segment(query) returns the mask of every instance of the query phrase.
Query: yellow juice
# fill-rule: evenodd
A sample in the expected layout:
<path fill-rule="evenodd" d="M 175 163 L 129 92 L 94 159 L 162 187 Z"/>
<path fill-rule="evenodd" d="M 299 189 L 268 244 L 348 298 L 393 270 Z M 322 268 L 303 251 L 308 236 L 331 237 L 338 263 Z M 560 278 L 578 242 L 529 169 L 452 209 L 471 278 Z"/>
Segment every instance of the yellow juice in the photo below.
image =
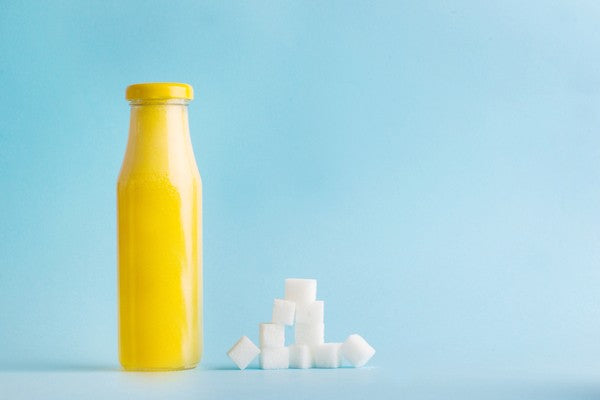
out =
<path fill-rule="evenodd" d="M 192 368 L 199 362 L 202 350 L 202 186 L 190 139 L 187 115 L 187 103 L 192 97 L 192 87 L 182 84 L 157 83 L 133 85 L 128 88 L 126 97 L 132 103 L 128 144 L 117 185 L 119 310 L 119 351 L 121 365 L 128 370 L 168 370 Z"/>

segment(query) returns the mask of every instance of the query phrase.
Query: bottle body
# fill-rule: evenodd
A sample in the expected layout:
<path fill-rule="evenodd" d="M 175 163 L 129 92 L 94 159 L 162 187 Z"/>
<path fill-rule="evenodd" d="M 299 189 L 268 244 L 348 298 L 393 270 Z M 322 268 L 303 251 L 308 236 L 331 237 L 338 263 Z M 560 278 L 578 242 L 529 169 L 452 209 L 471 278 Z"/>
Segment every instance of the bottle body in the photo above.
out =
<path fill-rule="evenodd" d="M 187 117 L 187 101 L 176 100 L 132 102 L 129 141 L 117 185 L 119 323 L 119 349 L 121 365 L 128 370 L 170 370 L 192 368 L 200 361 L 202 341 L 202 185 L 190 141 Z"/>

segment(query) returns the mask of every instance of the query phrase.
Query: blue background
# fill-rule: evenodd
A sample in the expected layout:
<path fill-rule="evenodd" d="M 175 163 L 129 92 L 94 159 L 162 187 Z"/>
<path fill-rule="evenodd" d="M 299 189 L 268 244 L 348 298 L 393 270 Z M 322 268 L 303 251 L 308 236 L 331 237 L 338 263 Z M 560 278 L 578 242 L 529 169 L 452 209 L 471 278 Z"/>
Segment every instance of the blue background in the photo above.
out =
<path fill-rule="evenodd" d="M 14 396 L 84 394 L 86 390 L 172 396 L 241 394 L 244 389 L 263 398 L 278 397 L 293 386 L 290 398 L 321 392 L 342 397 L 445 396 L 513 394 L 600 394 L 600 167 L 600 3 L 593 1 L 428 1 L 183 2 L 182 1 L 0 2 L 0 391 Z M 204 185 L 204 224 L 205 350 L 201 369 L 155 377 L 117 372 L 115 183 L 125 149 L 129 115 L 123 92 L 128 84 L 146 81 L 179 81 L 193 84 L 197 98 L 189 105 L 192 139 Z M 285 277 L 313 277 L 319 280 L 318 296 L 326 302 L 326 340 L 339 341 L 357 331 L 378 350 L 368 369 L 330 371 L 232 372 L 225 352 L 243 333 L 257 341 L 257 323 L 269 319 L 272 298 L 282 296 Z"/>

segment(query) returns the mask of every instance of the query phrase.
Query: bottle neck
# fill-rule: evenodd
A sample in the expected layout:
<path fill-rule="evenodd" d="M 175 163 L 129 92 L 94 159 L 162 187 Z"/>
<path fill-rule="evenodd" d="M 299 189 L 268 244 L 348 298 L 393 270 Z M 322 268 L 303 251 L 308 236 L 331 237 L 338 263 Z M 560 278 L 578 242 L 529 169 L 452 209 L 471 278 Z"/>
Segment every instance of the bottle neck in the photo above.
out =
<path fill-rule="evenodd" d="M 159 140 L 170 137 L 189 135 L 187 106 L 188 102 L 184 100 L 176 99 L 171 100 L 139 100 L 130 102 L 131 109 L 130 114 L 130 139 L 132 135 L 141 140 Z"/>
<path fill-rule="evenodd" d="M 142 174 L 151 173 L 165 173 L 170 175 L 180 170 L 188 168 L 191 161 L 195 162 L 189 134 L 187 101 L 178 99 L 171 100 L 155 100 L 131 101 L 131 107 L 129 137 L 124 164 L 129 165 L 133 172 Z"/>

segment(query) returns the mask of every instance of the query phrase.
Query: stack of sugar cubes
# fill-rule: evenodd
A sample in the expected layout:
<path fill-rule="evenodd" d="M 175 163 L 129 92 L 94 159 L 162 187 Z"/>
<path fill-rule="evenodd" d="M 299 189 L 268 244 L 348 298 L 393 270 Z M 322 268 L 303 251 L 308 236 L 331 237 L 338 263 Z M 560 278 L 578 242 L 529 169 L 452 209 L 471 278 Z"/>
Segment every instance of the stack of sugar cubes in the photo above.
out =
<path fill-rule="evenodd" d="M 274 299 L 271 323 L 259 323 L 259 349 L 248 337 L 244 336 L 226 353 L 240 369 L 244 370 L 256 356 L 260 355 L 259 361 L 261 369 L 308 368 L 335 368 L 340 367 L 343 359 L 353 366 L 358 367 L 365 365 L 376 351 L 358 334 L 351 335 L 342 343 L 324 343 L 324 302 L 316 299 L 317 287 L 317 281 L 313 279 L 285 279 L 285 299 Z M 285 346 L 285 325 L 294 325 L 295 343 L 289 347 Z"/>

